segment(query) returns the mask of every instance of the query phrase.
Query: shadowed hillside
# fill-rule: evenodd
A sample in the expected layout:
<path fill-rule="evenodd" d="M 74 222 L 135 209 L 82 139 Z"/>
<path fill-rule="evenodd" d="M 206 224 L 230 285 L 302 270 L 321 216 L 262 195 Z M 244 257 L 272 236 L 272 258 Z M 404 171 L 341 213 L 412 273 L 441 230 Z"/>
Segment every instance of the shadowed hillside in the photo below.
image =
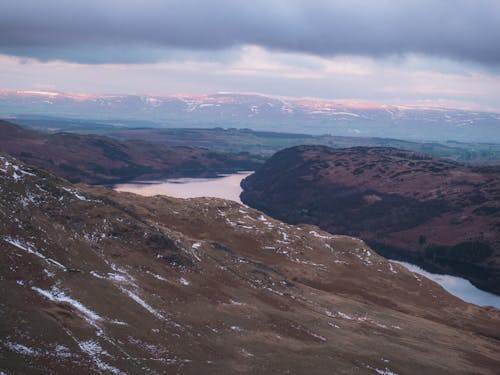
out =
<path fill-rule="evenodd" d="M 48 170 L 73 182 L 111 184 L 138 178 L 148 179 L 182 176 L 208 176 L 224 172 L 232 172 L 240 170 L 253 170 L 258 163 L 247 156 L 232 155 L 200 148 L 182 147 L 171 147 L 140 141 L 120 141 L 96 135 L 84 135 L 69 133 L 46 134 L 28 130 L 7 122 L 0 121 L 0 151 L 17 157 L 26 162 Z"/>
<path fill-rule="evenodd" d="M 360 236 L 382 255 L 419 264 L 433 271 L 463 276 L 482 288 L 500 294 L 500 167 L 474 168 L 420 154 L 389 148 L 356 148 L 336 150 L 319 146 L 300 146 L 279 152 L 254 174 L 246 178 L 242 183 L 244 191 L 241 197 L 243 202 L 289 223 L 312 223 L 332 233 Z"/>

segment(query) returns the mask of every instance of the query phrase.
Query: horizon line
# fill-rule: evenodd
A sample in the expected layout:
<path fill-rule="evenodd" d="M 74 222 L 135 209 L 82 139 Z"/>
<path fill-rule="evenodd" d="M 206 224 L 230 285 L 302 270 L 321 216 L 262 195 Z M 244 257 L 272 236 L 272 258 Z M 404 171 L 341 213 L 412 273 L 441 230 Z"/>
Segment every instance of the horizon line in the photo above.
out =
<path fill-rule="evenodd" d="M 229 95 L 258 96 L 272 99 L 294 101 L 310 101 L 348 106 L 353 108 L 378 109 L 396 108 L 402 110 L 460 110 L 470 112 L 476 112 L 500 114 L 500 109 L 488 108 L 475 108 L 463 106 L 430 105 L 416 104 L 392 104 L 353 98 L 333 99 L 329 98 L 305 96 L 290 96 L 267 94 L 259 92 L 245 91 L 233 91 L 223 90 L 210 93 L 167 93 L 157 94 L 132 92 L 128 93 L 106 93 L 73 92 L 27 89 L 0 89 L 0 94 L 36 95 L 43 96 L 58 97 L 56 96 L 79 98 L 83 100 L 94 98 L 106 98 L 131 96 L 155 98 L 180 98 L 185 97 L 198 98 L 211 97 L 217 95 Z"/>

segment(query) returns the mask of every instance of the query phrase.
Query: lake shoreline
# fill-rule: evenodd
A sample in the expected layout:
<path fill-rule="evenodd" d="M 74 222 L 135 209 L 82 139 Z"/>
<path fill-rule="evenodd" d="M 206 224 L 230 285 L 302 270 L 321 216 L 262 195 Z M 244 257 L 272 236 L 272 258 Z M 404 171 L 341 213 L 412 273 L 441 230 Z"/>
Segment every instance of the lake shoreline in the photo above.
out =
<path fill-rule="evenodd" d="M 440 285 L 449 293 L 466 302 L 484 307 L 491 306 L 500 309 L 500 296 L 480 289 L 475 286 L 468 280 L 460 277 L 447 274 L 440 274 L 427 271 L 419 266 L 418 265 L 403 261 L 388 259 L 390 262 L 402 265 L 404 267 L 410 271 L 424 276 Z"/>
<path fill-rule="evenodd" d="M 185 199 L 199 197 L 213 197 L 231 200 L 243 204 L 240 199 L 241 190 L 240 181 L 255 172 L 251 171 L 240 171 L 233 173 L 220 173 L 213 177 L 185 177 L 170 178 L 159 180 L 149 180 L 133 181 L 123 184 L 117 184 L 113 186 L 114 190 L 119 191 L 130 192 L 145 196 L 164 195 Z"/>

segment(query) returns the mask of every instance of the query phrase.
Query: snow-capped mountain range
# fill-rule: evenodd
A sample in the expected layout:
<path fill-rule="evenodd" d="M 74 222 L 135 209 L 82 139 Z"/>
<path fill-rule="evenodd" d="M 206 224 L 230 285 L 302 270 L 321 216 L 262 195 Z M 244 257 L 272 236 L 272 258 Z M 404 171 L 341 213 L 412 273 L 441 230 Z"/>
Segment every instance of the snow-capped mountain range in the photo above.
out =
<path fill-rule="evenodd" d="M 223 92 L 210 95 L 102 95 L 72 94 L 38 91 L 0 91 L 0 116 L 4 118 L 15 118 L 21 116 L 50 116 L 111 122 L 126 125 L 128 121 L 143 122 L 156 127 L 229 127 L 317 134 L 326 134 L 428 140 L 446 140 L 486 142 L 500 142 L 500 114 L 449 108 L 383 105 L 360 102 L 303 98 L 286 98 L 252 94 Z"/>

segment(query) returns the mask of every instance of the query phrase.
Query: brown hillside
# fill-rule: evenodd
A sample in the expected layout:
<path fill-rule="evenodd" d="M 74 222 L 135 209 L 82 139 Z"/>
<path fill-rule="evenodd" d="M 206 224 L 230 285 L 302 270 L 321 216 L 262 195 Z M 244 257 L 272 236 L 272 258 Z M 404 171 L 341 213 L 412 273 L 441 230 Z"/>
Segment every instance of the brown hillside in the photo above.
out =
<path fill-rule="evenodd" d="M 233 202 L 216 199 L 181 200 L 158 196 L 150 198 L 83 186 L 74 186 L 43 171 L 27 167 L 12 159 L 0 157 L 0 247 L 3 257 L 0 267 L 0 371 L 25 374 L 56 373 L 90 374 L 101 373 L 198 374 L 261 373 L 328 374 L 496 374 L 500 364 L 500 316 L 497 310 L 480 308 L 467 304 L 448 294 L 436 284 L 378 256 L 361 240 L 321 232 L 317 227 L 287 225 Z"/>
<path fill-rule="evenodd" d="M 253 170 L 258 164 L 247 157 L 216 152 L 201 148 L 171 147 L 139 141 L 118 141 L 110 138 L 94 135 L 84 135 L 68 133 L 46 134 L 32 131 L 4 121 L 0 121 L 0 151 L 16 157 L 25 162 L 45 169 L 74 182 L 109 184 L 140 178 L 149 179 L 182 176 L 207 176 L 219 173 L 241 170 Z"/>

